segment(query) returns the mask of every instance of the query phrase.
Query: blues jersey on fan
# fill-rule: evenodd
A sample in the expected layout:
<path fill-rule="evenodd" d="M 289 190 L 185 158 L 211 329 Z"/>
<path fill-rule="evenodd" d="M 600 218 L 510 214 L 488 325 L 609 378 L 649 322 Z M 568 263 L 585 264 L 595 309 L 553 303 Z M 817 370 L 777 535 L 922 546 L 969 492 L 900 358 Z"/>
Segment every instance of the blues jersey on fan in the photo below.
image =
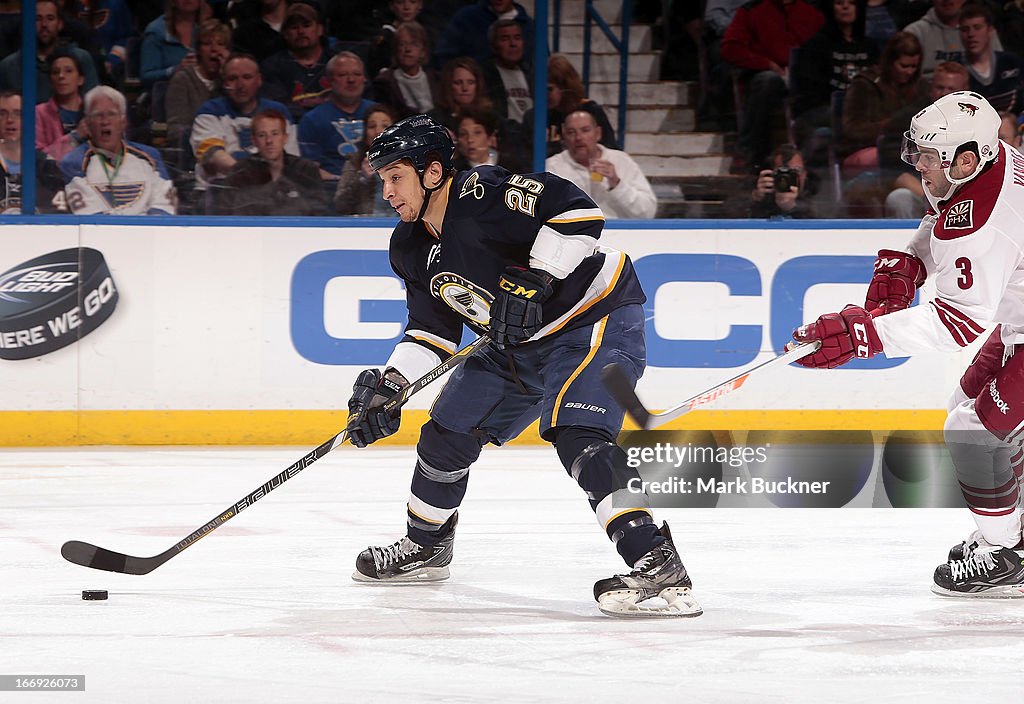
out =
<path fill-rule="evenodd" d="M 594 202 L 575 185 L 550 173 L 518 175 L 496 166 L 483 166 L 457 174 L 448 184 L 448 205 L 439 237 L 425 222 L 399 223 L 391 238 L 390 257 L 393 270 L 406 282 L 408 318 L 405 334 L 387 363 L 411 380 L 421 376 L 459 348 L 464 323 L 479 333 L 486 332 L 497 283 L 505 268 L 512 265 L 542 269 L 555 277 L 553 295 L 543 303 L 542 329 L 527 342 L 501 351 L 489 347 L 457 369 L 430 412 L 434 419 L 452 431 L 482 433 L 499 444 L 518 434 L 527 425 L 540 416 L 542 433 L 557 425 L 582 425 L 606 428 L 614 436 L 622 425 L 622 411 L 599 383 L 600 369 L 612 361 L 625 365 L 638 379 L 646 365 L 642 304 L 647 300 L 627 255 L 599 244 L 605 218 Z"/>

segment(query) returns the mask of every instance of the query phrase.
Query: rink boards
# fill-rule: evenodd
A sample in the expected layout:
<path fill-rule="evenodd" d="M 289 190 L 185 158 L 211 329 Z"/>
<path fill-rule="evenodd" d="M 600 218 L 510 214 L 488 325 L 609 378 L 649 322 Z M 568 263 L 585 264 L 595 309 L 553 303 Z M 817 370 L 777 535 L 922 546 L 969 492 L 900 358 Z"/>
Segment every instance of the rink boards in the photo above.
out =
<path fill-rule="evenodd" d="M 99 218 L 86 220 L 12 218 L 0 233 L 0 445 L 139 444 L 317 444 L 341 429 L 352 380 L 359 369 L 383 364 L 402 333 L 405 290 L 388 265 L 387 244 L 393 221 L 174 218 Z M 682 221 L 611 222 L 601 243 L 629 252 L 646 290 L 648 369 L 637 390 L 651 408 L 669 407 L 740 372 L 780 350 L 796 325 L 851 302 L 862 304 L 876 250 L 902 246 L 913 232 L 907 223 L 818 222 L 787 225 Z M 940 428 L 947 395 L 974 351 L 957 354 L 870 360 L 829 372 L 789 367 L 751 378 L 740 392 L 680 419 L 671 427 L 715 429 L 831 429 L 904 430 Z M 410 403 L 394 443 L 412 443 L 437 390 L 429 389 Z M 65 251 L 90 252 L 77 271 Z M 540 442 L 529 430 L 519 441 Z"/>

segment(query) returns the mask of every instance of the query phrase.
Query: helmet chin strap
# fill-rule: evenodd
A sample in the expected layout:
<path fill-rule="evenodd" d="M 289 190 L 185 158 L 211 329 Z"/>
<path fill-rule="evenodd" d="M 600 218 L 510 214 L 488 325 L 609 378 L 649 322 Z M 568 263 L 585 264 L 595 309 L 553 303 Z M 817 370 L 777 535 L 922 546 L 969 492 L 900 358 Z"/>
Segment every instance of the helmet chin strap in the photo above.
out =
<path fill-rule="evenodd" d="M 929 189 L 925 188 L 925 194 L 930 204 L 934 210 L 938 211 L 940 202 L 948 200 L 954 193 L 958 187 L 970 181 L 978 175 L 983 169 L 983 164 L 978 164 L 975 169 L 969 176 L 959 179 L 954 178 L 950 172 L 951 166 L 944 168 L 943 173 L 950 185 L 944 195 L 938 197 L 934 196 Z"/>
<path fill-rule="evenodd" d="M 448 178 L 444 174 L 438 184 L 438 185 L 432 188 L 427 187 L 424 180 L 426 169 L 420 173 L 420 183 L 421 187 L 424 191 L 424 200 L 416 220 L 422 220 L 427 210 L 431 196 L 434 192 L 441 189 Z"/>

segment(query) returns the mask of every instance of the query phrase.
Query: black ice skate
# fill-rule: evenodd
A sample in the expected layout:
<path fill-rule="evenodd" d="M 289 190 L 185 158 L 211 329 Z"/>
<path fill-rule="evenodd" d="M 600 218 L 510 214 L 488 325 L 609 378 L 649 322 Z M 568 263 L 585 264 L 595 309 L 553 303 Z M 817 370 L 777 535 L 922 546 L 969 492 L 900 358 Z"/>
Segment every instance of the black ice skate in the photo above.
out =
<path fill-rule="evenodd" d="M 980 598 L 1024 598 L 1024 553 L 1004 547 L 974 549 L 966 559 L 951 561 L 936 568 L 932 587 L 932 591 L 942 596 Z"/>
<path fill-rule="evenodd" d="M 979 530 L 974 530 L 968 539 L 954 546 L 949 550 L 948 557 L 949 562 L 964 560 L 970 558 L 973 553 L 979 549 L 989 549 L 997 547 L 987 542 L 984 538 Z"/>
<path fill-rule="evenodd" d="M 442 581 L 448 579 L 450 575 L 448 566 L 452 560 L 455 527 L 458 521 L 456 512 L 449 521 L 449 529 L 447 535 L 438 544 L 428 547 L 417 544 L 406 536 L 390 545 L 380 547 L 374 546 L 369 547 L 358 555 L 356 562 L 356 571 L 351 575 L 355 581 L 381 583 L 414 583 Z"/>
<path fill-rule="evenodd" d="M 667 541 L 637 560 L 631 573 L 599 580 L 594 587 L 594 594 L 601 611 L 608 615 L 620 617 L 694 617 L 702 614 L 702 607 L 691 595 L 692 583 L 676 551 L 667 522 L 662 524 L 661 533 Z M 655 597 L 659 597 L 665 603 L 660 603 Z"/>

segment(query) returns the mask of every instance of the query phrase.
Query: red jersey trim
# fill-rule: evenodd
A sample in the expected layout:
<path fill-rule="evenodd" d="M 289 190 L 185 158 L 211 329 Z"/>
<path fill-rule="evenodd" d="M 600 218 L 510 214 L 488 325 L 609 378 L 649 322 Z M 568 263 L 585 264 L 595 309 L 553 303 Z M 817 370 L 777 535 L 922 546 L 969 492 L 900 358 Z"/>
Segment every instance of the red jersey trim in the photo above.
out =
<path fill-rule="evenodd" d="M 986 224 L 994 208 L 1003 186 L 1005 173 L 1009 160 L 1004 147 L 1000 142 L 1000 156 L 976 178 L 964 185 L 945 206 L 941 207 L 938 219 L 933 229 L 933 234 L 938 240 L 949 241 L 970 235 Z"/>
<path fill-rule="evenodd" d="M 984 330 L 982 326 L 964 313 L 941 299 L 937 298 L 931 303 L 939 319 L 959 346 L 964 347 L 975 341 Z"/>

